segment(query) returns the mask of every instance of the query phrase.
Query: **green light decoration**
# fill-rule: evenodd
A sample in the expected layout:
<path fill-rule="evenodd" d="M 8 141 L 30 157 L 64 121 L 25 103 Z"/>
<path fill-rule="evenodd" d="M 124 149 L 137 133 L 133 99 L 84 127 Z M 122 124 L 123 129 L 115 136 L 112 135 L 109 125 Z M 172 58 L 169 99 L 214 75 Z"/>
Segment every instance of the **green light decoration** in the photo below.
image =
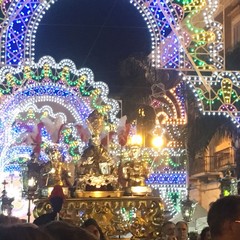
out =
<path fill-rule="evenodd" d="M 35 112 L 35 110 L 34 112 L 31 108 L 27 110 L 26 115 L 27 116 L 19 114 L 16 116 L 16 120 L 17 119 L 23 122 L 28 122 L 26 121 L 37 119 Z M 41 119 L 46 117 L 45 113 L 41 113 L 40 117 L 39 118 Z"/>
<path fill-rule="evenodd" d="M 80 77 L 77 84 L 79 87 L 79 91 L 81 92 L 82 96 L 90 96 L 91 92 L 87 91 L 86 88 L 87 88 L 86 83 L 87 77 L 84 75 Z"/>
<path fill-rule="evenodd" d="M 171 158 L 167 158 L 169 159 L 167 160 L 169 165 L 174 168 L 181 166 L 181 164 L 179 163 L 175 163 Z"/>
<path fill-rule="evenodd" d="M 129 221 L 131 221 L 135 219 L 135 216 L 136 214 L 134 209 L 130 209 L 129 212 Z"/>
<path fill-rule="evenodd" d="M 31 119 L 35 119 L 36 117 L 35 112 L 30 109 L 29 110 L 27 113 L 27 114 L 26 118 L 30 120 Z"/>
<path fill-rule="evenodd" d="M 171 202 L 174 208 L 177 212 L 180 212 L 181 208 L 180 210 L 181 206 L 180 208 L 180 193 L 175 191 L 173 192 L 169 191 L 171 192 L 168 192 L 168 198 Z"/>
<path fill-rule="evenodd" d="M 197 88 L 196 92 L 198 97 L 202 102 L 204 105 L 208 105 L 212 107 L 210 108 L 214 110 L 218 110 L 220 106 L 224 104 L 228 106 L 228 110 L 233 110 L 237 109 L 237 107 L 238 101 L 240 97 L 238 93 L 238 89 L 236 87 L 234 90 L 235 85 L 233 83 L 231 79 L 224 78 L 221 82 L 221 86 L 220 84 L 213 86 L 214 91 L 211 91 L 211 94 L 202 90 L 203 89 Z"/>
<path fill-rule="evenodd" d="M 182 165 L 180 163 L 176 163 L 172 158 L 171 159 L 168 155 L 164 154 L 162 155 L 161 155 L 155 158 L 149 162 L 151 165 L 152 169 L 156 169 L 160 167 L 158 166 L 168 166 L 172 168 L 176 168 Z"/>
<path fill-rule="evenodd" d="M 69 147 L 68 151 L 70 155 L 71 156 L 74 163 L 75 163 L 80 160 L 80 154 L 78 150 L 79 143 L 74 137 L 72 133 L 72 129 L 71 128 L 67 128 L 62 131 L 63 136 L 64 140 L 63 138 L 64 143 L 66 143 Z"/>
<path fill-rule="evenodd" d="M 220 179 L 220 187 L 221 193 L 220 197 L 222 197 L 232 195 L 237 195 L 238 193 L 238 189 L 237 184 L 238 186 L 238 181 L 236 177 L 233 177 L 231 172 L 229 168 L 225 173 L 223 178 Z"/>
<path fill-rule="evenodd" d="M 84 75 L 83 75 L 78 78 L 74 80 L 70 80 L 70 72 L 68 67 L 63 67 L 62 71 L 61 71 L 55 75 L 53 75 L 52 69 L 50 69 L 49 65 L 46 64 L 41 71 L 40 75 L 36 75 L 31 69 L 29 66 L 24 67 L 23 79 L 18 79 L 10 73 L 7 73 L 5 77 L 6 79 L 6 84 L 2 84 L 0 87 L 0 92 L 5 95 L 5 94 L 9 94 L 13 93 L 11 87 L 18 86 L 20 86 L 26 83 L 27 81 L 32 80 L 36 82 L 42 82 L 42 80 L 47 79 L 45 78 L 49 79 L 54 83 L 55 83 L 61 80 L 66 82 L 70 87 L 75 87 L 79 85 L 85 96 L 89 96 L 91 94 L 89 93 L 87 94 L 85 88 L 84 90 L 84 86 L 80 86 L 83 84 L 83 78 L 85 82 L 88 78 Z"/>
<path fill-rule="evenodd" d="M 204 0 L 198 1 L 200 0 L 194 0 L 192 1 L 184 4 L 183 7 L 186 16 L 184 22 L 191 40 L 190 44 L 187 48 L 188 51 L 192 57 L 194 62 L 199 69 L 214 69 L 213 65 L 210 65 L 206 63 L 203 59 L 201 59 L 203 56 L 202 51 L 204 47 L 214 41 L 216 37 L 214 32 L 210 31 L 207 31 L 202 28 L 197 27 L 192 24 L 194 22 L 194 18 L 203 11 L 206 7 L 206 1 Z"/>
<path fill-rule="evenodd" d="M 48 64 L 44 64 L 42 69 L 40 75 L 36 75 L 28 65 L 24 67 L 23 79 L 18 79 L 10 73 L 5 74 L 6 83 L 0 85 L 0 97 L 3 95 L 7 95 L 12 94 L 16 87 L 25 85 L 29 81 L 41 82 L 45 79 L 48 79 L 55 83 L 61 80 L 66 83 L 70 87 L 76 89 L 76 86 L 83 97 L 90 97 L 91 105 L 96 110 L 103 115 L 107 112 L 111 110 L 111 106 L 101 103 L 103 102 L 98 100 L 101 93 L 101 89 L 93 89 L 93 87 L 87 84 L 87 76 L 84 74 L 77 78 L 71 78 L 69 67 L 64 66 L 58 74 L 56 70 L 54 75 L 52 70 Z"/>
<path fill-rule="evenodd" d="M 29 161 L 29 158 L 27 157 L 21 157 L 15 156 L 17 157 L 12 158 L 10 162 L 8 163 L 11 164 L 17 164 L 15 163 L 19 164 L 23 164 Z"/>
<path fill-rule="evenodd" d="M 224 198 L 226 196 L 228 196 L 232 193 L 228 190 L 224 190 L 223 193 Z"/>
<path fill-rule="evenodd" d="M 193 2 L 195 0 L 176 0 L 173 2 L 181 5 L 181 6 L 189 4 Z"/>

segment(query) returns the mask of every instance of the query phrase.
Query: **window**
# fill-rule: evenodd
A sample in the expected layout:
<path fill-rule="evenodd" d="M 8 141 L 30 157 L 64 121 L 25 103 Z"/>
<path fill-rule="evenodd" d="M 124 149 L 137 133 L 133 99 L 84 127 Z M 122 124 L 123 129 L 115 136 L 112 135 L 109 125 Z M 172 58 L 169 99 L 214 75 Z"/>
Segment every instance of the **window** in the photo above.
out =
<path fill-rule="evenodd" d="M 238 5 L 232 9 L 229 15 L 231 23 L 231 43 L 232 47 L 235 47 L 240 41 L 240 6 Z M 228 32 L 227 30 L 227 26 L 224 27 L 226 27 L 226 31 Z"/>
<path fill-rule="evenodd" d="M 237 45 L 238 42 L 240 42 L 240 18 L 239 21 L 234 24 L 234 22 L 232 27 L 233 35 L 233 40 L 232 38 L 233 47 Z"/>

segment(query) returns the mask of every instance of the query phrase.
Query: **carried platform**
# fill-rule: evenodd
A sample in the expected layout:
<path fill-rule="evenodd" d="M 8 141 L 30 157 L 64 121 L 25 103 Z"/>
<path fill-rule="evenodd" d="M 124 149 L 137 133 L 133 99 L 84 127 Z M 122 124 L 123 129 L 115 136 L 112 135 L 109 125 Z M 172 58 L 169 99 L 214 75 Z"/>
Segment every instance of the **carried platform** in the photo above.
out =
<path fill-rule="evenodd" d="M 96 219 L 103 231 L 109 239 L 117 239 L 121 238 L 126 239 L 157 239 L 160 233 L 160 228 L 163 221 L 163 204 L 161 199 L 157 197 L 147 196 L 125 196 L 121 197 L 99 197 L 95 198 L 91 197 L 83 198 L 66 198 L 60 215 L 62 219 L 80 227 L 84 220 L 91 218 Z M 51 211 L 50 205 L 47 199 L 42 199 L 35 201 L 36 207 L 34 211 L 35 216 Z"/>

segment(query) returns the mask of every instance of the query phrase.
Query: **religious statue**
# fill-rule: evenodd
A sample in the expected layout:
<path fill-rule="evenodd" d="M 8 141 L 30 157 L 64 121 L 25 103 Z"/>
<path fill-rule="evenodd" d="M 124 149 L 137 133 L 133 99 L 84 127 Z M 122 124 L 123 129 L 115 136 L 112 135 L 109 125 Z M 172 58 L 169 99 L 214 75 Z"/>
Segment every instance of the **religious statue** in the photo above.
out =
<path fill-rule="evenodd" d="M 148 194 L 151 192 L 150 188 L 146 185 L 146 181 L 149 175 L 150 171 L 150 167 L 148 162 L 140 156 L 140 148 L 136 147 L 132 147 L 130 150 L 131 155 L 130 158 L 131 160 L 126 161 L 122 164 L 121 168 L 122 174 L 121 172 L 122 177 L 125 181 L 125 185 L 123 187 L 125 188 L 125 192 L 128 193 L 132 194 L 135 190 L 136 189 L 142 193 L 140 194 Z"/>
<path fill-rule="evenodd" d="M 52 187 L 56 185 L 65 186 L 71 187 L 69 185 L 68 177 L 69 178 L 67 167 L 62 158 L 61 152 L 59 150 L 57 146 L 53 146 L 55 147 L 49 149 L 48 151 L 49 161 L 46 165 L 45 163 L 44 171 L 43 175 L 47 176 L 45 183 L 45 186 L 48 187 Z"/>
<path fill-rule="evenodd" d="M 95 109 L 89 116 L 87 120 L 88 127 L 91 133 L 91 138 L 88 146 L 84 151 L 81 157 L 80 163 L 77 166 L 76 173 L 78 178 L 78 182 L 82 189 L 87 190 L 91 185 L 91 189 L 113 189 L 113 185 L 117 183 L 117 177 L 114 173 L 115 169 L 115 165 L 114 161 L 110 155 L 107 150 L 101 143 L 100 135 L 103 130 L 104 124 L 104 117 L 99 113 Z"/>

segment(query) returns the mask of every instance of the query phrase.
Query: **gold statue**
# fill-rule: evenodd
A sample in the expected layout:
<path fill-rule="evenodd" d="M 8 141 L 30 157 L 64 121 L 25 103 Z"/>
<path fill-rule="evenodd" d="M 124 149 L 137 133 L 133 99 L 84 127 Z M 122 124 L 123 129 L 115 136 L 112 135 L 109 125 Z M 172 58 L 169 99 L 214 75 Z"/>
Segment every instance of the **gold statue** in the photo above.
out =
<path fill-rule="evenodd" d="M 121 169 L 122 167 L 122 176 L 125 181 L 125 185 L 122 187 L 124 187 L 127 194 L 142 195 L 147 195 L 151 193 L 151 189 L 146 185 L 146 181 L 149 175 L 150 171 L 149 163 L 140 156 L 140 148 L 136 147 L 134 147 L 130 149 L 131 154 L 130 158 L 130 162 L 129 160 L 123 163 Z"/>
<path fill-rule="evenodd" d="M 85 149 L 81 157 L 80 163 L 78 165 L 76 171 L 78 178 L 80 186 L 81 184 L 84 191 L 88 186 L 94 186 L 99 189 L 104 188 L 102 187 L 108 186 L 108 189 L 113 189 L 113 186 L 109 187 L 114 181 L 113 185 L 117 183 L 117 177 L 115 173 L 114 175 L 115 167 L 114 161 L 105 147 L 101 145 L 100 135 L 103 130 L 104 124 L 104 119 L 102 115 L 95 110 L 89 116 L 87 122 L 90 131 L 92 136 L 89 142 L 89 146 Z"/>
<path fill-rule="evenodd" d="M 70 177 L 68 174 L 67 167 L 66 167 L 64 162 L 63 161 L 61 153 L 57 147 L 55 145 L 53 148 L 49 150 L 48 157 L 49 155 L 49 161 L 46 165 L 44 171 L 46 172 L 42 175 L 46 175 L 47 177 L 45 184 L 45 186 L 50 187 L 57 185 L 64 186 L 68 186 L 69 184 L 68 178 Z"/>

